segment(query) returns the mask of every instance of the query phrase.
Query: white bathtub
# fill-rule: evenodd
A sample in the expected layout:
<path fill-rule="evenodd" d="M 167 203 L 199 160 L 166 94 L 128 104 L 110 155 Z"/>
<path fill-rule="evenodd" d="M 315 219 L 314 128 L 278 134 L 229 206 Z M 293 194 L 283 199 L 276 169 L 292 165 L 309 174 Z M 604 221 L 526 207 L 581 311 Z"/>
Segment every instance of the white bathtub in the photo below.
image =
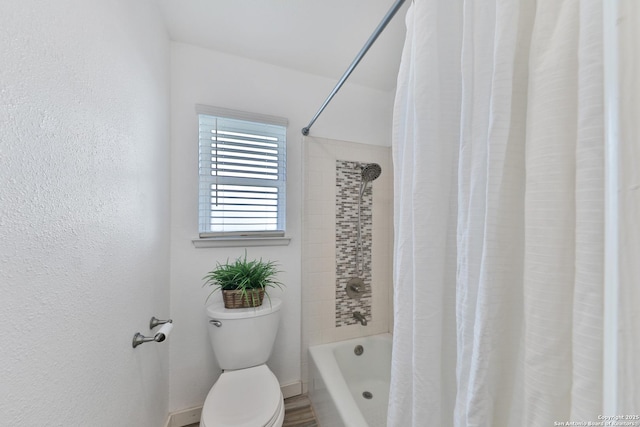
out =
<path fill-rule="evenodd" d="M 385 427 L 386 423 L 389 392 L 392 340 L 390 334 L 384 334 L 310 347 L 310 376 L 309 395 L 320 426 L 325 427 Z M 353 351 L 358 345 L 362 346 L 364 352 L 359 356 Z"/>

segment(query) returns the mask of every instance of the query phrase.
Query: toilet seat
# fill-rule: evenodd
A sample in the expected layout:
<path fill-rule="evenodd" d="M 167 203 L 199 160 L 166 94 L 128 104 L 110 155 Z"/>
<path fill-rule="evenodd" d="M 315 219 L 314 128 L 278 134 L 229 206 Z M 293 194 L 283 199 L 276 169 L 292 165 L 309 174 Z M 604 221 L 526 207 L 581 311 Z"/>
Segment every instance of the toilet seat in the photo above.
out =
<path fill-rule="evenodd" d="M 216 382 L 207 396 L 202 410 L 201 427 L 281 427 L 284 414 L 284 404 L 279 384 L 275 376 L 266 365 L 260 365 L 250 368 L 224 372 Z"/>

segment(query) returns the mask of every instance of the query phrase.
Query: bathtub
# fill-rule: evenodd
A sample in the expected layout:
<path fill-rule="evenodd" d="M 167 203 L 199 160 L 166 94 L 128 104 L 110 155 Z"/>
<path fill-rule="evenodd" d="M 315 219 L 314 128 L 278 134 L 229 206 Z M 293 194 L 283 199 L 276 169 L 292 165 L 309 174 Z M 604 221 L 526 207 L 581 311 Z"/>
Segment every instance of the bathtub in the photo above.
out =
<path fill-rule="evenodd" d="M 325 427 L 386 427 L 387 410 L 389 394 L 392 340 L 390 333 L 309 347 L 309 359 L 310 373 L 309 396 L 320 426 Z M 362 355 L 355 355 L 356 346 L 362 346 Z"/>

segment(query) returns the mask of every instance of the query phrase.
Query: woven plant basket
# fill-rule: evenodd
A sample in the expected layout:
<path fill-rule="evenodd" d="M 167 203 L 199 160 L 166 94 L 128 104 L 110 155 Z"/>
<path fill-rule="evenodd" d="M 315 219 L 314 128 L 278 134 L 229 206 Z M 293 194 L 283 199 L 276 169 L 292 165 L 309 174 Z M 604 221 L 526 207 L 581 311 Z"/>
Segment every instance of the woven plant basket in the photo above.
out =
<path fill-rule="evenodd" d="M 246 289 L 246 295 L 243 295 L 243 291 L 239 290 L 222 290 L 224 304 L 225 308 L 230 309 L 245 308 L 261 306 L 264 298 L 264 289 Z"/>

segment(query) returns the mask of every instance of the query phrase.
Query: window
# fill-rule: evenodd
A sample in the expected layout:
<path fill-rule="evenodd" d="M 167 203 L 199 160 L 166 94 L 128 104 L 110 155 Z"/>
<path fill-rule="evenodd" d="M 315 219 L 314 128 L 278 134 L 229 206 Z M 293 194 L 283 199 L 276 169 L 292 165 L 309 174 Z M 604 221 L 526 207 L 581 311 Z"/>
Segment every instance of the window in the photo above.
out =
<path fill-rule="evenodd" d="M 199 237 L 272 237 L 283 236 L 285 231 L 286 135 L 287 120 L 274 117 L 203 106 L 198 106 L 199 128 Z"/>

